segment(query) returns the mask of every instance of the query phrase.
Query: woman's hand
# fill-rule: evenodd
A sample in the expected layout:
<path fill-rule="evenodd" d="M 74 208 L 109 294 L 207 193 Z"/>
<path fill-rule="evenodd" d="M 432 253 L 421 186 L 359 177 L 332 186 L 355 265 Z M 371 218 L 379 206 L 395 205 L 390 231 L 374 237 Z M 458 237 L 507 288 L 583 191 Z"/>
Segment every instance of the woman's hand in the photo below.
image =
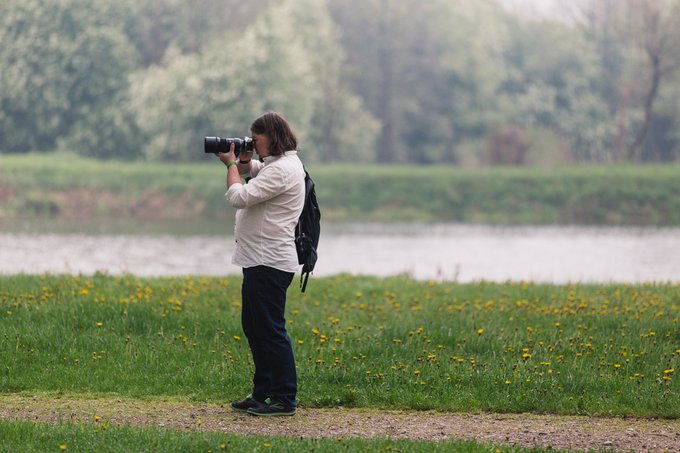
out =
<path fill-rule="evenodd" d="M 237 161 L 236 157 L 234 153 L 234 145 L 233 142 L 230 146 L 229 152 L 225 153 L 215 153 L 216 156 L 226 165 L 230 162 L 235 162 Z"/>
<path fill-rule="evenodd" d="M 254 151 L 253 150 L 245 151 L 245 150 L 240 152 L 238 158 L 240 163 L 243 163 L 250 162 L 252 159 Z"/>

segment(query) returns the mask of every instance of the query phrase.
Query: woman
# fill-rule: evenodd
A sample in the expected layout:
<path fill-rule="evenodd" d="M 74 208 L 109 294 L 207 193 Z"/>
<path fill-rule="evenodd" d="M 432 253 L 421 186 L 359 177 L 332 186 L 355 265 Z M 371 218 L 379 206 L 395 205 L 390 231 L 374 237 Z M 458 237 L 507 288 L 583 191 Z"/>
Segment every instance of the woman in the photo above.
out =
<path fill-rule="evenodd" d="M 237 160 L 232 143 L 229 153 L 217 153 L 218 158 L 228 167 L 226 200 L 236 209 L 235 235 L 236 245 L 232 263 L 243 267 L 242 300 L 242 326 L 249 343 L 255 367 L 252 392 L 245 399 L 231 403 L 234 410 L 260 416 L 293 415 L 296 409 L 297 378 L 292 347 L 285 326 L 286 291 L 299 267 L 294 240 L 294 231 L 304 203 L 304 168 L 297 154 L 297 138 L 285 119 L 275 112 L 267 112 L 252 122 L 250 130 L 259 161 L 252 161 L 252 152 L 241 152 Z M 250 181 L 243 185 L 240 176 L 250 173 Z"/>

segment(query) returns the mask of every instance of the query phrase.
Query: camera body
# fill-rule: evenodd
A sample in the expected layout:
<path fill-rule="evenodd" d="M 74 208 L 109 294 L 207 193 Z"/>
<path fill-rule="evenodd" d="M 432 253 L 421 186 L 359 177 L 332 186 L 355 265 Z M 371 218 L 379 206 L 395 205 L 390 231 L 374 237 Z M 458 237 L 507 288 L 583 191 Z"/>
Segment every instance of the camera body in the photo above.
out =
<path fill-rule="evenodd" d="M 237 158 L 242 151 L 254 151 L 254 145 L 251 137 L 237 138 L 231 138 L 211 137 L 209 136 L 204 138 L 204 152 L 213 154 L 218 153 L 229 152 L 230 146 L 233 142 L 234 146 L 234 153 Z"/>

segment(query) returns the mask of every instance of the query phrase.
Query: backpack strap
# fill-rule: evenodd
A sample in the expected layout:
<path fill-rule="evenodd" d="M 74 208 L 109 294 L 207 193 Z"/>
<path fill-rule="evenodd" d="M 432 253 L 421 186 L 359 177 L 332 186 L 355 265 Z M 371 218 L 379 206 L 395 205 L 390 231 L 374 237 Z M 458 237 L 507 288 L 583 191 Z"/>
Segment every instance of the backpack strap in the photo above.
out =
<path fill-rule="evenodd" d="M 310 273 L 308 272 L 305 273 L 304 270 L 301 274 L 300 280 L 300 284 L 301 292 L 304 293 L 306 288 L 309 276 Z M 303 281 L 304 278 L 304 283 Z"/>

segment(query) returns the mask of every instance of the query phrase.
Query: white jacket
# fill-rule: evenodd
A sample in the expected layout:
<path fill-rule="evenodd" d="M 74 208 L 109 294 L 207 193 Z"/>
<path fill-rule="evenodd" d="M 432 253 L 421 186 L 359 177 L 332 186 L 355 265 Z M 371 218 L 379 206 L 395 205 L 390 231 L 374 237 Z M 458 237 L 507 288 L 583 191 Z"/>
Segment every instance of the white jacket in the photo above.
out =
<path fill-rule="evenodd" d="M 304 170 L 296 151 L 287 151 L 283 155 L 265 157 L 263 163 L 255 160 L 251 161 L 251 178 L 247 184 L 235 183 L 225 192 L 225 197 L 232 207 L 237 208 L 234 232 L 236 243 L 232 263 L 242 267 L 250 267 L 264 265 L 288 272 L 296 272 L 299 268 L 298 260 L 294 240 L 294 230 L 303 208 L 305 195 Z"/>

